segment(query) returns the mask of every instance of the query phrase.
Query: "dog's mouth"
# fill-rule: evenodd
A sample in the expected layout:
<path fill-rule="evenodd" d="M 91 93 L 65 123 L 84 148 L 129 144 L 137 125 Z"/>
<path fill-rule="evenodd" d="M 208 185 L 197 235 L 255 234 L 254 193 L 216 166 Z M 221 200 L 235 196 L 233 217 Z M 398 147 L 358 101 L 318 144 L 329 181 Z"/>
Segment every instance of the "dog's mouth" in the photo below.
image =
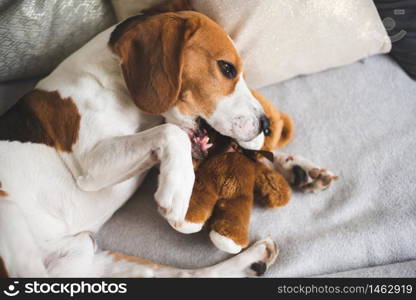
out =
<path fill-rule="evenodd" d="M 199 117 L 195 120 L 196 126 L 192 129 L 188 129 L 187 132 L 191 142 L 192 148 L 192 157 L 195 159 L 201 159 L 205 158 L 208 154 L 209 149 L 214 145 L 210 142 L 209 131 L 213 130 L 203 118 Z"/>

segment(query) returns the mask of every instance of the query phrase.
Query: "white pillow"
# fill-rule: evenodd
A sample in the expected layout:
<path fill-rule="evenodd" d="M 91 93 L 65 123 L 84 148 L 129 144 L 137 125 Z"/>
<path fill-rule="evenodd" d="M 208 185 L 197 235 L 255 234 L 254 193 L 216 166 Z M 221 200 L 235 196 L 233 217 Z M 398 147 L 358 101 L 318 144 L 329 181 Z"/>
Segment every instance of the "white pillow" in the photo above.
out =
<path fill-rule="evenodd" d="M 245 64 L 245 76 L 251 88 L 258 88 L 304 74 L 308 74 L 348 64 L 374 54 L 390 52 L 391 43 L 372 0 L 221 0 L 191 0 L 193 7 L 211 18 L 221 25 L 230 35 L 235 42 Z M 151 5 L 164 2 L 160 0 L 135 1 L 131 0 L 112 0 L 124 9 L 122 13 L 115 7 L 117 14 L 121 18 L 136 14 Z"/>

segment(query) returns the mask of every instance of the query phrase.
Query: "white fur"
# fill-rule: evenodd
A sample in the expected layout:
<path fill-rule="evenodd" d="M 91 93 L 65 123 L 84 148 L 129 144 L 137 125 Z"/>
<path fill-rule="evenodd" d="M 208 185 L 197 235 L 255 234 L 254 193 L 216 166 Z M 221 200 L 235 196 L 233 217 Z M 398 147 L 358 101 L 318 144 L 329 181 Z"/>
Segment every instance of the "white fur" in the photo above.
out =
<path fill-rule="evenodd" d="M 263 133 L 260 133 L 257 137 L 252 140 L 247 142 L 241 141 L 238 142 L 240 146 L 246 149 L 251 150 L 259 150 L 263 147 L 265 139 L 265 137 Z"/>
<path fill-rule="evenodd" d="M 250 91 L 242 75 L 241 75 L 232 93 L 222 98 L 219 102 L 216 109 L 212 115 L 206 118 L 207 122 L 215 129 L 224 135 L 232 137 L 239 141 L 247 142 L 252 140 L 258 136 L 260 131 L 260 119 L 264 114 L 263 108 Z"/>
<path fill-rule="evenodd" d="M 132 102 L 121 74 L 118 58 L 106 46 L 113 27 L 100 34 L 81 49 L 68 58 L 50 75 L 38 83 L 37 88 L 48 91 L 58 91 L 62 98 L 72 98 L 81 116 L 79 137 L 71 153 L 61 153 L 50 147 L 40 144 L 0 141 L 0 180 L 3 188 L 10 195 L 0 199 L 0 253 L 11 276 L 170 276 L 243 276 L 250 275 L 249 265 L 257 261 L 271 262 L 277 254 L 267 257 L 267 248 L 272 247 L 270 239 L 263 241 L 238 257 L 210 268 L 191 271 L 185 271 L 172 268 L 159 268 L 123 261 L 115 262 L 109 253 L 96 251 L 89 232 L 97 232 L 116 210 L 128 200 L 142 182 L 148 169 L 160 162 L 159 187 L 155 196 L 161 211 L 170 223 L 183 221 L 187 210 L 194 180 L 189 138 L 180 128 L 170 124 L 163 124 L 163 118 L 142 113 Z M 211 121 L 220 126 L 222 121 L 246 115 L 253 119 L 262 112 L 252 96 L 247 96 L 248 90 L 241 78 L 235 94 L 222 102 Z M 258 125 L 252 125 L 252 129 L 246 139 L 253 137 Z M 227 110 L 233 117 L 220 110 Z M 243 102 L 237 104 L 237 97 Z"/>

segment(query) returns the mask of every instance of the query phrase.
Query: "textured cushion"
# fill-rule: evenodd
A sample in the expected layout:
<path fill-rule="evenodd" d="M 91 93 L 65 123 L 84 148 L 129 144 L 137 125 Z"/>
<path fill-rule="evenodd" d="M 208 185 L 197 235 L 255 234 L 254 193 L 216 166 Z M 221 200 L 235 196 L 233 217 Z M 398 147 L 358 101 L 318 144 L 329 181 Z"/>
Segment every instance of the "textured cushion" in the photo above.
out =
<path fill-rule="evenodd" d="M 374 54 L 388 52 L 391 48 L 391 44 L 372 0 L 265 0 L 261 1 L 251 0 L 190 0 L 195 9 L 207 15 L 223 26 L 233 39 L 242 56 L 246 66 L 246 77 L 251 87 L 257 88 L 303 74 L 313 73 L 333 67 L 344 65 Z M 120 18 L 135 14 L 148 7 L 152 3 L 160 3 L 160 0 L 148 1 L 127 1 L 113 0 L 117 2 L 116 11 L 123 7 L 123 11 L 118 14 Z"/>
<path fill-rule="evenodd" d="M 383 20 L 383 22 L 392 40 L 392 49 L 391 54 L 395 59 L 412 78 L 416 79 L 416 0 L 374 0 L 375 3 Z"/>
<path fill-rule="evenodd" d="M 112 25 L 116 20 L 110 2 L 99 0 L 80 1 L 76 0 L 67 0 L 63 1 L 57 0 L 40 1 L 32 0 L 0 0 L 0 81 L 31 77 L 45 74 L 49 72 L 59 64 L 61 60 L 82 46 L 96 34 Z"/>

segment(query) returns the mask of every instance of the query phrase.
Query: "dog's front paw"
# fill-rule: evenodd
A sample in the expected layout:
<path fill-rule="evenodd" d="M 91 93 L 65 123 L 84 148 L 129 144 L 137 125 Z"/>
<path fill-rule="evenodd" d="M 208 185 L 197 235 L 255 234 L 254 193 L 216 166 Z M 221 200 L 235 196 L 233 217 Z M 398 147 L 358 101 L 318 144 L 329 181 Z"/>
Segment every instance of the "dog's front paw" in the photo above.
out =
<path fill-rule="evenodd" d="M 176 224 L 182 223 L 185 219 L 192 193 L 195 177 L 191 153 L 191 144 L 188 135 L 178 127 L 166 124 L 164 134 L 165 146 L 160 149 L 159 155 L 161 163 L 158 187 L 155 198 L 159 206 L 159 211 L 168 221 L 173 226 Z"/>
<path fill-rule="evenodd" d="M 297 189 L 303 192 L 319 192 L 328 188 L 338 177 L 331 172 L 325 169 L 319 167 L 305 159 L 299 156 L 290 156 L 279 153 L 275 153 L 275 159 L 274 165 L 277 171 L 279 171 L 286 179 L 292 185 Z"/>

